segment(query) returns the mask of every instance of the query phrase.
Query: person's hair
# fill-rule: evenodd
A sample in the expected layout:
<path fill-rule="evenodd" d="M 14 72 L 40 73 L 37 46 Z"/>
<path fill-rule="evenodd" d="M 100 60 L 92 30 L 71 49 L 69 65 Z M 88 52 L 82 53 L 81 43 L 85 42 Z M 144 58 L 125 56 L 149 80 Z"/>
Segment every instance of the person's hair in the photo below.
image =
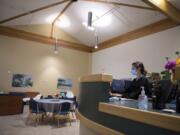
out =
<path fill-rule="evenodd" d="M 137 61 L 137 62 L 132 63 L 132 67 L 133 65 L 136 69 L 140 69 L 141 74 L 146 75 L 147 73 L 147 71 L 146 71 L 144 66 L 142 62 Z"/>

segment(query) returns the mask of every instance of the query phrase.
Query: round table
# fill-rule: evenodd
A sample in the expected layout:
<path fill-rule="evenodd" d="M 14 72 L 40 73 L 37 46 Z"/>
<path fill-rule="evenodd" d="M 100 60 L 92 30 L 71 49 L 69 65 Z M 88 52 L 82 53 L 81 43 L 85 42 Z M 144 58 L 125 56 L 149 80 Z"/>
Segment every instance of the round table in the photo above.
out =
<path fill-rule="evenodd" d="M 55 113 L 53 112 L 58 112 L 60 110 L 61 104 L 67 102 L 71 104 L 71 107 L 73 105 L 73 101 L 61 99 L 39 99 L 41 100 L 36 100 L 37 104 L 38 102 L 39 108 L 40 108 L 44 110 L 46 112 Z"/>

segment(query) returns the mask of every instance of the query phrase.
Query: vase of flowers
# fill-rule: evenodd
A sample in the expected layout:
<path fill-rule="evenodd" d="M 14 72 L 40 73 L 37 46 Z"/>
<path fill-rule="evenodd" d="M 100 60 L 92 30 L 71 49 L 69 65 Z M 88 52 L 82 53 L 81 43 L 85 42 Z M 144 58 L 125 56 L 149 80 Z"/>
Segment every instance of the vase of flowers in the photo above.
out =
<path fill-rule="evenodd" d="M 172 60 L 173 61 L 169 61 L 165 64 L 165 68 L 170 74 L 170 78 L 173 83 L 175 81 L 174 76 L 176 64 L 176 61 Z"/>
<path fill-rule="evenodd" d="M 166 57 L 166 61 L 167 61 L 164 67 L 165 69 L 166 70 L 161 72 L 163 79 L 172 79 L 170 80 L 174 83 L 176 83 L 176 81 L 174 77 L 175 69 L 176 66 L 180 64 L 180 58 L 179 54 L 180 54 L 178 51 L 174 53 L 177 55 L 177 56 L 176 60 L 169 60 L 169 57 Z"/>

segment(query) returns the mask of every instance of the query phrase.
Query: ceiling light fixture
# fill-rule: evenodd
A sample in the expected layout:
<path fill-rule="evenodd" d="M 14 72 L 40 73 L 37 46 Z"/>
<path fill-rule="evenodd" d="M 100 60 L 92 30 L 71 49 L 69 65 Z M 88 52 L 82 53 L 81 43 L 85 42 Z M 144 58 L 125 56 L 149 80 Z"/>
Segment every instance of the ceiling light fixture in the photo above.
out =
<path fill-rule="evenodd" d="M 95 31 L 95 44 L 94 48 L 97 49 L 98 49 L 98 43 L 99 41 L 97 31 Z"/>
<path fill-rule="evenodd" d="M 89 30 L 94 31 L 95 29 L 93 26 L 89 27 L 88 26 L 87 22 L 83 22 L 82 25 L 84 26 Z"/>
<path fill-rule="evenodd" d="M 92 27 L 92 12 L 88 12 L 88 27 Z"/>
<path fill-rule="evenodd" d="M 88 18 L 87 22 L 83 22 L 82 24 L 89 30 L 94 31 L 94 27 L 92 25 L 92 20 L 93 14 L 90 10 L 90 12 L 88 12 Z"/>
<path fill-rule="evenodd" d="M 107 14 L 107 13 L 103 15 L 99 16 L 95 15 L 92 15 L 92 12 L 88 12 L 88 20 L 86 23 L 85 21 L 81 24 L 84 26 L 89 30 L 94 31 L 95 29 L 95 27 L 106 27 L 111 24 L 112 20 L 112 16 Z"/>
<path fill-rule="evenodd" d="M 54 54 L 58 54 L 59 53 L 58 48 L 58 41 L 56 37 L 56 39 L 54 49 Z"/>
<path fill-rule="evenodd" d="M 95 36 L 95 44 L 94 48 L 97 49 L 98 49 L 98 36 Z"/>
<path fill-rule="evenodd" d="M 98 45 L 95 45 L 94 48 L 97 49 L 98 49 Z"/>
<path fill-rule="evenodd" d="M 88 27 L 89 30 L 94 31 L 94 27 Z"/>

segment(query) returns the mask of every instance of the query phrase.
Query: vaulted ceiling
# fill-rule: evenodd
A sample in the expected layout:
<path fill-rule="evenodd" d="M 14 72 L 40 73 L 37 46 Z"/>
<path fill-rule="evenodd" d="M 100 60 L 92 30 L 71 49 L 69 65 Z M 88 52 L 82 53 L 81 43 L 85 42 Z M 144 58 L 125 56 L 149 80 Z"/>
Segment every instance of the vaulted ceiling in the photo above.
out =
<path fill-rule="evenodd" d="M 65 12 L 61 20 L 60 28 L 72 36 L 76 38 L 84 44 L 88 46 L 94 46 L 95 42 L 94 36 L 95 32 L 87 29 L 82 23 L 87 21 L 87 15 L 89 11 L 93 11 L 93 24 L 98 34 L 99 38 L 99 42 L 103 42 L 118 36 L 134 30 L 161 20 L 166 18 L 166 16 L 157 10 L 154 10 L 138 8 L 125 6 L 108 4 L 88 1 L 84 0 L 79 0 L 73 3 Z M 51 4 L 56 2 L 63 1 L 61 0 L 0 0 L 0 20 L 3 20 L 31 10 Z M 16 19 L 2 24 L 8 26 L 21 25 L 25 25 L 44 24 L 51 23 L 53 18 L 55 18 L 58 14 L 65 6 L 68 2 L 55 6 L 26 16 L 24 16 Z M 128 4 L 152 8 L 141 0 L 108 0 L 111 2 L 123 3 Z M 180 9 L 180 0 L 169 0 L 176 8 Z"/>

